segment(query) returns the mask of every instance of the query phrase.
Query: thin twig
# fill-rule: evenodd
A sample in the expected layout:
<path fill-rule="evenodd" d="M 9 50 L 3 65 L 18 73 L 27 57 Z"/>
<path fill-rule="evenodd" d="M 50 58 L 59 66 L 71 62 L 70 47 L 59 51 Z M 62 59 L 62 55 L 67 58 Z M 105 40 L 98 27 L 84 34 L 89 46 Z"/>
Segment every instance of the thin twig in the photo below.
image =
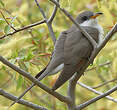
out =
<path fill-rule="evenodd" d="M 43 10 L 40 6 L 37 0 L 35 0 L 36 3 L 42 15 L 47 22 L 47 18 Z"/>
<path fill-rule="evenodd" d="M 32 103 L 28 101 L 26 101 L 22 99 L 20 99 L 18 103 L 26 106 L 31 108 L 35 110 L 47 110 L 47 109 L 43 107 Z M 4 91 L 4 90 L 0 88 L 0 95 L 7 98 L 8 99 L 13 100 L 11 101 L 15 101 L 17 98 L 17 97 L 9 93 Z"/>
<path fill-rule="evenodd" d="M 97 91 L 91 87 L 88 86 L 80 82 L 77 82 L 77 84 L 78 84 L 82 87 L 88 90 L 93 92 L 94 93 L 99 94 L 97 95 L 102 95 L 104 93 Z M 112 101 L 117 103 L 117 99 L 115 99 L 109 96 L 104 97 Z"/>
<path fill-rule="evenodd" d="M 0 11 L 1 14 L 4 19 L 9 26 L 15 31 L 17 30 L 7 21 L 7 20 L 2 12 Z"/>
<path fill-rule="evenodd" d="M 101 81 L 102 83 L 106 82 L 106 78 L 103 77 L 103 75 L 98 73 L 98 69 L 96 73 L 97 73 L 97 75 Z M 106 89 L 108 90 L 112 88 L 108 85 L 106 85 Z"/>
<path fill-rule="evenodd" d="M 25 26 L 16 30 L 16 31 L 10 33 L 6 35 L 1 36 L 0 39 L 2 39 L 6 37 L 7 36 L 9 36 L 21 31 L 28 29 L 41 24 L 45 23 L 45 20 L 43 20 L 29 25 L 27 26 Z"/>
<path fill-rule="evenodd" d="M 7 81 L 3 82 L 0 86 L 0 88 L 5 88 L 6 87 L 7 88 L 9 84 L 9 83 L 11 80 L 12 78 L 13 80 L 13 75 L 11 74 L 9 70 L 6 69 L 7 74 L 7 78 L 9 75 L 10 77 Z M 1 69 L 1 68 L 0 67 L 0 69 Z"/>
<path fill-rule="evenodd" d="M 43 96 L 45 95 L 40 96 L 34 91 L 30 90 L 35 97 L 42 103 L 46 106 L 49 106 L 52 110 L 52 106 L 48 101 L 48 100 L 43 99 Z M 47 95 L 47 94 L 46 93 L 46 95 Z"/>
<path fill-rule="evenodd" d="M 58 7 L 57 7 L 55 4 L 54 9 L 52 13 L 52 14 L 48 20 L 48 23 L 52 24 L 52 22 L 57 12 Z M 56 1 L 59 2 L 59 0 Z"/>
<path fill-rule="evenodd" d="M 105 82 L 94 87 L 91 88 L 96 89 L 105 85 L 109 83 L 117 81 L 117 77 L 116 79 L 113 79 Z"/>
<path fill-rule="evenodd" d="M 99 65 L 86 70 L 84 71 L 86 72 L 96 69 L 98 67 L 100 67 L 111 64 L 111 62 L 109 61 L 105 62 L 107 63 L 99 64 Z"/>
<path fill-rule="evenodd" d="M 66 97 L 54 91 L 53 91 L 49 88 L 43 84 L 39 81 L 38 80 L 38 79 L 32 77 L 31 74 L 30 74 L 27 72 L 23 70 L 11 63 L 7 60 L 1 56 L 0 57 L 0 61 L 4 64 L 8 66 L 19 73 L 20 74 L 27 78 L 31 81 L 37 85 L 42 89 L 46 91 L 48 93 L 52 95 L 58 99 L 59 100 L 66 103 L 71 103 L 68 97 Z"/>
<path fill-rule="evenodd" d="M 86 102 L 84 102 L 84 103 L 77 106 L 76 105 L 76 109 L 74 110 L 81 110 L 91 104 L 105 97 L 106 96 L 107 96 L 112 93 L 116 91 L 117 90 L 117 86 L 114 87 L 101 95 L 97 96 L 98 97 L 93 98 L 90 100 Z"/>
<path fill-rule="evenodd" d="M 8 13 L 9 15 L 13 16 L 11 12 L 8 10 L 4 8 L 0 8 L 1 9 Z M 16 17 L 16 19 L 21 26 L 24 27 L 24 25 L 18 17 Z M 32 32 L 32 29 L 31 28 L 28 32 L 33 38 L 34 36 Z"/>
<path fill-rule="evenodd" d="M 45 20 L 48 27 L 48 29 L 52 38 L 54 45 L 56 41 L 56 39 L 55 34 L 54 34 L 52 26 L 52 22 L 48 21 L 48 20 L 43 10 L 40 6 L 37 0 L 35 0 L 36 3 L 41 13 Z M 53 17 L 54 19 L 54 17 L 56 13 L 55 13 Z"/>

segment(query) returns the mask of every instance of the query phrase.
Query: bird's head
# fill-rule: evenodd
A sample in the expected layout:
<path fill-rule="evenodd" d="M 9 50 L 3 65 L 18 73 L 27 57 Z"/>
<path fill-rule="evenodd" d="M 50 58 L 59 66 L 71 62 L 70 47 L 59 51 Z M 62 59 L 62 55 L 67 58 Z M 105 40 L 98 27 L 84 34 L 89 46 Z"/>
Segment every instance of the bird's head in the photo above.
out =
<path fill-rule="evenodd" d="M 76 21 L 80 24 L 88 23 L 93 25 L 93 23 L 97 23 L 97 19 L 96 18 L 104 13 L 99 12 L 95 13 L 90 11 L 85 11 L 81 13 L 77 16 Z"/>

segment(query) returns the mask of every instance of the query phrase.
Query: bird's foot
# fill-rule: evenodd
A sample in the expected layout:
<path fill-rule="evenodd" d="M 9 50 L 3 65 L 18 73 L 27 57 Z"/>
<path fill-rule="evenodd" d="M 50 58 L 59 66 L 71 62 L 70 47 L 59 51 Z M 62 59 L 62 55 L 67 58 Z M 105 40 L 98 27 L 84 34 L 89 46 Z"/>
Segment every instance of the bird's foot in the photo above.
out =
<path fill-rule="evenodd" d="M 89 57 L 84 57 L 82 58 L 86 60 L 91 64 L 89 65 L 93 65 L 93 61 L 89 59 L 91 58 Z"/>
<path fill-rule="evenodd" d="M 94 59 L 93 61 L 91 60 L 89 59 L 91 58 L 87 58 L 91 66 L 93 65 L 93 63 Z"/>

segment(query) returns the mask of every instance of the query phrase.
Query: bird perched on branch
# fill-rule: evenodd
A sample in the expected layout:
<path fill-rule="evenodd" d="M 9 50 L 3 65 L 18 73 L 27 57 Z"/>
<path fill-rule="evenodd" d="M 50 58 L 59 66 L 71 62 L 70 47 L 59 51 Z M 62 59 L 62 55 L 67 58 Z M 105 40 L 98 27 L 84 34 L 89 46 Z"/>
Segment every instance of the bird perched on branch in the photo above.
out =
<path fill-rule="evenodd" d="M 52 75 L 60 71 L 62 71 L 61 72 L 53 87 L 52 88 L 53 91 L 57 89 L 61 86 L 74 75 L 75 72 L 79 73 L 82 68 L 89 60 L 88 60 L 90 57 L 93 50 L 93 47 L 89 41 L 79 29 L 73 24 L 69 29 L 61 33 L 57 40 L 55 44 L 54 50 L 49 63 L 41 72 L 36 75 L 36 79 L 37 77 L 39 81 L 43 79 L 46 76 Z M 100 14 L 101 15 L 103 14 L 99 12 L 98 13 L 94 13 L 90 11 L 84 11 L 77 16 L 76 20 L 77 24 L 78 22 L 82 28 L 98 43 L 100 43 L 102 39 L 103 33 L 103 29 L 98 23 L 97 18 Z M 32 88 L 35 84 L 34 84 L 26 90 L 12 105 L 18 101 L 22 96 Z M 80 79 L 80 76 L 79 77 Z"/>

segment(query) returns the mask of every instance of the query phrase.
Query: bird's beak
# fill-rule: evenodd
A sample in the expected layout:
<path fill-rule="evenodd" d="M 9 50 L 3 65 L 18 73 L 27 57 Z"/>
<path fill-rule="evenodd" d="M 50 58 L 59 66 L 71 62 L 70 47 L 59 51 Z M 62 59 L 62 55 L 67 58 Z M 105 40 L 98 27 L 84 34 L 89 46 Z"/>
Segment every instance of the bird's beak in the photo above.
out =
<path fill-rule="evenodd" d="M 104 13 L 99 12 L 95 13 L 92 17 L 91 15 L 91 18 L 94 19 L 99 16 L 103 14 Z"/>

